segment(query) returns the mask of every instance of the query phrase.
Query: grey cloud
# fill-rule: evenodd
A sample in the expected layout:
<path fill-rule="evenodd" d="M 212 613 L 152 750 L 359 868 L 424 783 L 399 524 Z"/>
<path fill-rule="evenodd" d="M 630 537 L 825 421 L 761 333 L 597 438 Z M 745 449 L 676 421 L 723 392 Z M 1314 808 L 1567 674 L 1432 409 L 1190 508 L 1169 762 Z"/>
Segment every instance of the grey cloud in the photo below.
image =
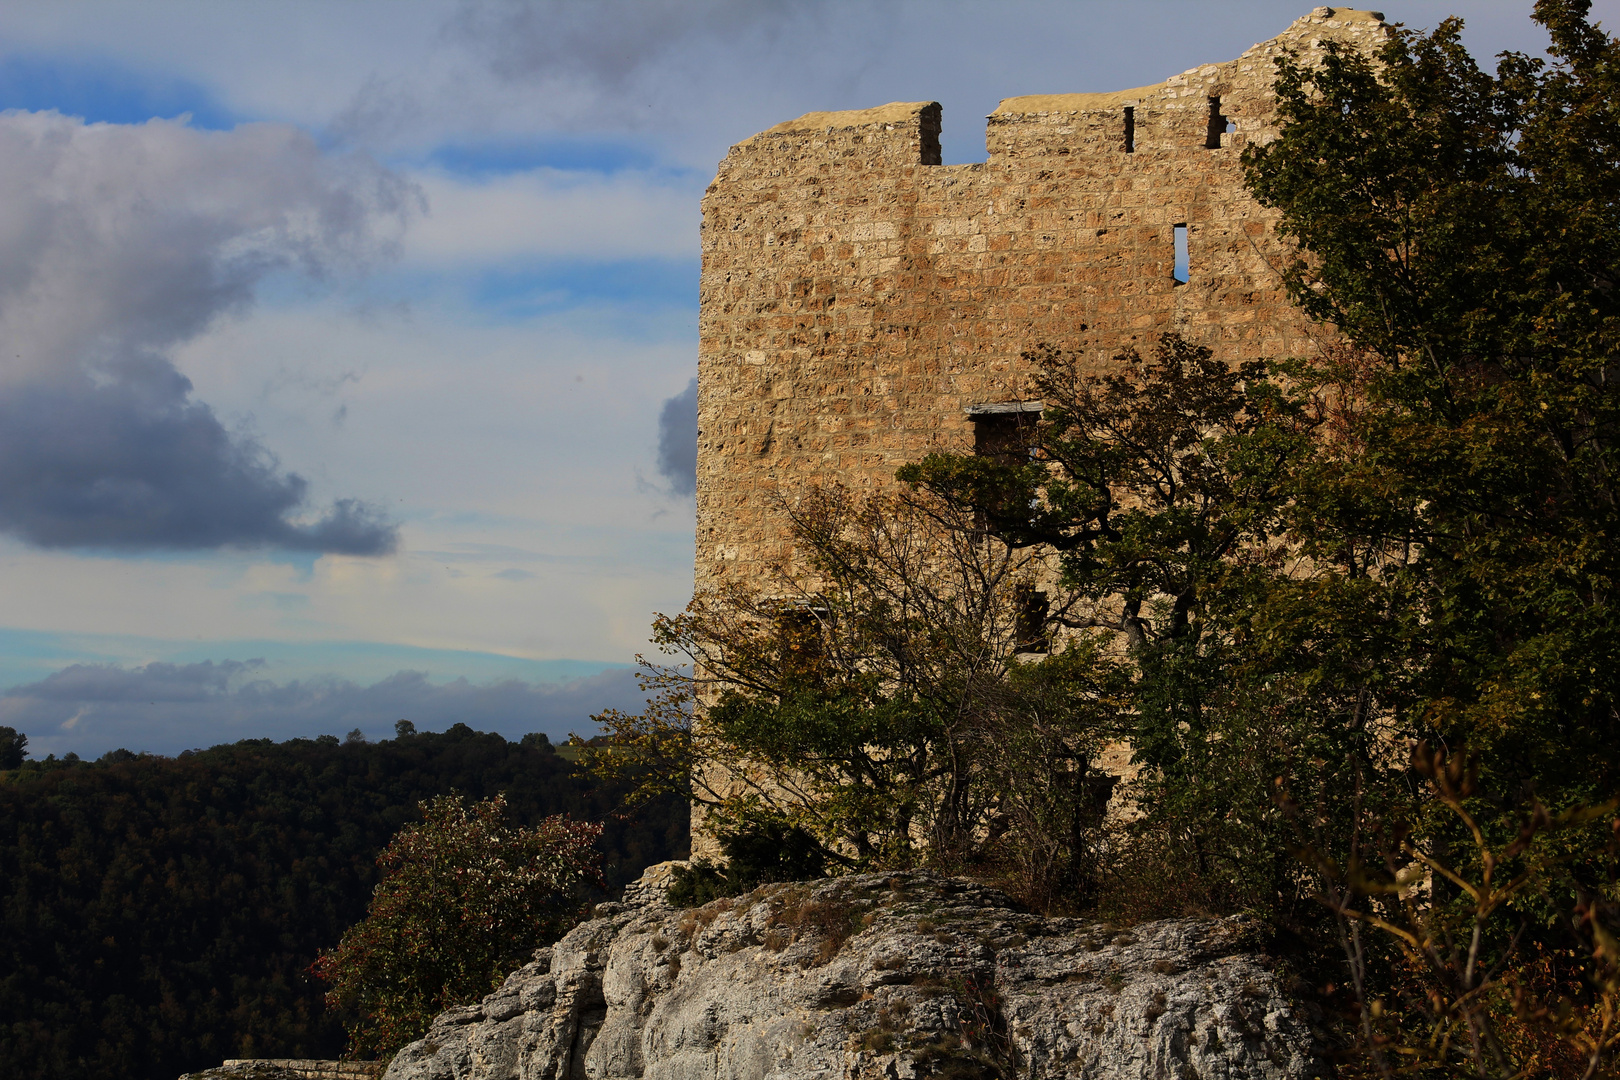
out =
<path fill-rule="evenodd" d="M 679 52 L 699 38 L 737 39 L 759 28 L 780 26 L 797 10 L 822 6 L 816 3 L 789 4 L 783 0 L 600 0 L 586 5 L 569 0 L 502 0 L 464 3 L 446 27 L 448 35 L 486 48 L 495 74 L 509 79 L 587 81 L 604 88 L 623 86 L 642 68 Z"/>
<path fill-rule="evenodd" d="M 523 88 L 528 110 L 563 128 L 603 125 L 626 130 L 689 126 L 690 112 L 712 106 L 717 74 L 724 84 L 738 68 L 783 71 L 810 64 L 820 69 L 858 67 L 875 47 L 839 36 L 824 25 L 826 13 L 837 5 L 824 0 L 599 0 L 588 4 L 565 0 L 466 0 L 446 23 L 444 38 L 466 49 L 479 69 L 505 84 Z"/>
<path fill-rule="evenodd" d="M 680 495 L 694 495 L 696 486 L 697 428 L 698 417 L 697 404 L 698 381 L 694 377 L 682 392 L 664 402 L 659 418 L 658 471 L 668 481 L 673 492 Z"/>
<path fill-rule="evenodd" d="M 52 113 L 0 113 L 0 361 L 0 529 L 39 546 L 186 549 L 241 545 L 378 555 L 393 549 L 396 531 L 364 502 L 345 498 L 311 519 L 305 506 L 308 484 L 249 436 L 228 430 L 169 358 L 175 348 L 197 337 L 221 317 L 247 309 L 265 276 L 288 271 L 319 280 L 362 268 L 390 255 L 417 200 L 413 188 L 362 156 L 324 154 L 308 135 L 283 125 L 256 124 L 216 133 L 162 120 L 140 125 L 88 124 Z"/>
<path fill-rule="evenodd" d="M 133 667 L 76 663 L 32 684 L 15 687 L 0 696 L 0 724 L 28 733 L 33 756 L 72 751 L 89 758 L 116 748 L 167 753 L 251 737 L 286 738 L 345 733 L 357 727 L 374 737 L 388 737 L 396 720 L 409 718 L 420 730 L 439 730 L 458 722 L 514 738 L 531 731 L 543 731 L 555 739 L 593 730 L 589 717 L 611 707 L 636 712 L 645 702 L 632 669 L 616 669 L 564 683 L 532 683 L 514 679 L 480 685 L 461 679 L 438 685 L 419 672 L 403 671 L 366 687 L 343 679 L 276 682 L 266 678 L 262 660 L 184 664 L 154 663 Z"/>
<path fill-rule="evenodd" d="M 274 457 L 248 438 L 230 436 L 207 406 L 188 399 L 189 382 L 176 376 L 163 385 L 45 383 L 0 389 L 0 528 L 40 547 L 102 547 L 116 549 L 192 549 L 247 545 L 363 555 L 385 553 L 396 545 L 395 529 L 369 507 L 353 499 L 338 500 L 323 517 L 304 525 L 288 520 L 304 502 L 306 482 L 297 475 L 279 473 Z"/>

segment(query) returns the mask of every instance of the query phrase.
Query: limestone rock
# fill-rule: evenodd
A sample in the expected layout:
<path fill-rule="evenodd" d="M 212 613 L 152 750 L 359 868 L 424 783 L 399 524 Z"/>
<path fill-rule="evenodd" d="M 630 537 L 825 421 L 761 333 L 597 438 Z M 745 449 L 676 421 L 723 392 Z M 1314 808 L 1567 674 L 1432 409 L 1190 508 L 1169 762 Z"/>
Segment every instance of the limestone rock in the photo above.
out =
<path fill-rule="evenodd" d="M 1258 950 L 1258 926 L 1243 918 L 1159 921 L 1121 932 L 1080 920 L 1044 918 L 1020 911 L 1004 895 L 974 883 L 909 872 L 775 886 L 693 910 L 673 910 L 648 889 L 631 892 L 637 903 L 599 905 L 597 915 L 513 974 L 483 1002 L 439 1015 L 426 1037 L 399 1052 L 384 1080 L 811 1080 L 908 1080 L 947 1072 L 986 1076 L 1293 1080 L 1319 1074 L 1307 1026 Z"/>
<path fill-rule="evenodd" d="M 382 1074 L 385 1062 L 370 1061 L 364 1062 L 299 1059 L 229 1059 L 216 1068 L 183 1075 L 178 1080 L 372 1080 Z"/>

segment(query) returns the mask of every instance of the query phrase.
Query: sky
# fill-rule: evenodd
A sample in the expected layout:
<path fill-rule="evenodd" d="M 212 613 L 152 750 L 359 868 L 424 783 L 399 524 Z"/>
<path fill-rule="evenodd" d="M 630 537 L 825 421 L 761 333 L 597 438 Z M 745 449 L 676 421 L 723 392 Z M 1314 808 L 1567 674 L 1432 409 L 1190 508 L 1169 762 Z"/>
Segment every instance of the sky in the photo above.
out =
<path fill-rule="evenodd" d="M 1301 1 L 1113 0 L 352 0 L 220 2 L 0 2 L 0 723 L 28 734 L 31 754 L 97 756 L 118 747 L 165 754 L 237 739 L 390 734 L 398 718 L 432 731 L 460 722 L 509 735 L 592 733 L 591 714 L 640 704 L 633 669 L 655 611 L 679 611 L 692 591 L 699 201 L 728 146 L 800 113 L 923 99 L 943 103 L 945 163 L 984 160 L 984 118 L 1002 97 L 1137 87 L 1241 52 L 1310 10 Z M 1386 17 L 1420 29 L 1460 13 L 1475 56 L 1545 47 L 1525 0 L 1420 1 L 1386 8 Z M 1594 15 L 1620 25 L 1620 0 L 1598 0 Z"/>

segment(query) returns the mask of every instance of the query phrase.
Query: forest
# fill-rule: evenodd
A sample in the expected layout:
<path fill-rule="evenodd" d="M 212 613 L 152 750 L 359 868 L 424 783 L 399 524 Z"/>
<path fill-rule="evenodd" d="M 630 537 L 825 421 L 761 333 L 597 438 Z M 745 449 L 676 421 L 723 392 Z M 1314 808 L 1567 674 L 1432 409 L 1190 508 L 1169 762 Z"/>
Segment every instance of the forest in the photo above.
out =
<path fill-rule="evenodd" d="M 504 794 L 509 822 L 521 827 L 558 813 L 604 824 L 600 845 L 608 888 L 619 887 L 651 863 L 685 854 L 688 808 L 678 797 L 645 807 L 632 820 L 614 817 L 624 791 L 579 771 L 540 734 L 514 742 L 458 724 L 443 733 L 415 733 L 406 724 L 392 741 L 249 740 L 168 758 L 116 750 L 97 761 L 21 760 L 22 744 L 7 731 L 11 769 L 0 771 L 0 1074 L 10 1078 L 167 1080 L 231 1057 L 341 1057 L 346 1047 L 341 1018 L 323 1008 L 324 986 L 309 972 L 313 961 L 364 916 L 378 878 L 377 855 L 404 824 L 420 819 L 419 803 L 453 791 L 473 800 Z"/>

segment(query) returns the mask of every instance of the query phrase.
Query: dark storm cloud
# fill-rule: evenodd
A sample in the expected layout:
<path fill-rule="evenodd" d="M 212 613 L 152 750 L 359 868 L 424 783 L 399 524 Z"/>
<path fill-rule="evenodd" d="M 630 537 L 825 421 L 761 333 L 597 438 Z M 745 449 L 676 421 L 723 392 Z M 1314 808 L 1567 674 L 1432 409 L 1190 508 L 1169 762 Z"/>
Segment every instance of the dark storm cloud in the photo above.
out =
<path fill-rule="evenodd" d="M 543 731 L 556 740 L 574 731 L 591 734 L 590 716 L 609 708 L 638 712 L 645 702 L 631 669 L 617 669 L 563 683 L 532 683 L 514 679 L 480 685 L 461 679 L 437 685 L 420 672 L 403 671 L 366 687 L 342 679 L 275 682 L 264 677 L 263 661 L 229 661 L 186 664 L 155 663 L 134 667 L 76 663 L 32 684 L 15 687 L 0 696 L 0 723 L 27 733 L 36 756 L 73 751 L 89 758 L 116 748 L 167 753 L 250 737 L 282 739 L 327 734 L 343 735 L 356 727 L 374 738 L 391 735 L 395 721 L 408 718 L 421 730 L 440 730 L 458 722 L 513 738 L 532 731 Z"/>
<path fill-rule="evenodd" d="M 682 392 L 664 401 L 659 419 L 658 472 L 668 480 L 672 492 L 681 495 L 695 495 L 697 444 L 697 400 L 698 382 L 694 377 Z"/>
<path fill-rule="evenodd" d="M 369 555 L 390 552 L 396 544 L 395 529 L 362 503 L 341 499 L 320 519 L 299 525 L 288 519 L 303 505 L 307 484 L 299 475 L 279 473 L 275 459 L 251 440 L 227 432 L 208 406 L 188 399 L 190 383 L 176 375 L 165 385 L 25 385 L 0 392 L 0 529 L 42 548 L 97 547 L 128 550 L 213 548 L 232 545 Z"/>
<path fill-rule="evenodd" d="M 305 134 L 283 125 L 244 125 L 231 131 L 203 131 L 165 120 L 138 125 L 89 124 L 52 113 L 0 113 L 0 365 L 0 529 L 38 546 L 167 549 L 261 546 L 358 554 L 387 553 L 395 544 L 395 530 L 362 502 L 342 499 L 310 520 L 305 479 L 281 470 L 273 454 L 246 435 L 228 430 L 171 361 L 172 350 L 199 336 L 223 316 L 247 309 L 261 280 L 280 271 L 321 279 L 386 257 L 414 204 L 415 192 L 392 174 L 361 157 L 327 155 Z"/>

